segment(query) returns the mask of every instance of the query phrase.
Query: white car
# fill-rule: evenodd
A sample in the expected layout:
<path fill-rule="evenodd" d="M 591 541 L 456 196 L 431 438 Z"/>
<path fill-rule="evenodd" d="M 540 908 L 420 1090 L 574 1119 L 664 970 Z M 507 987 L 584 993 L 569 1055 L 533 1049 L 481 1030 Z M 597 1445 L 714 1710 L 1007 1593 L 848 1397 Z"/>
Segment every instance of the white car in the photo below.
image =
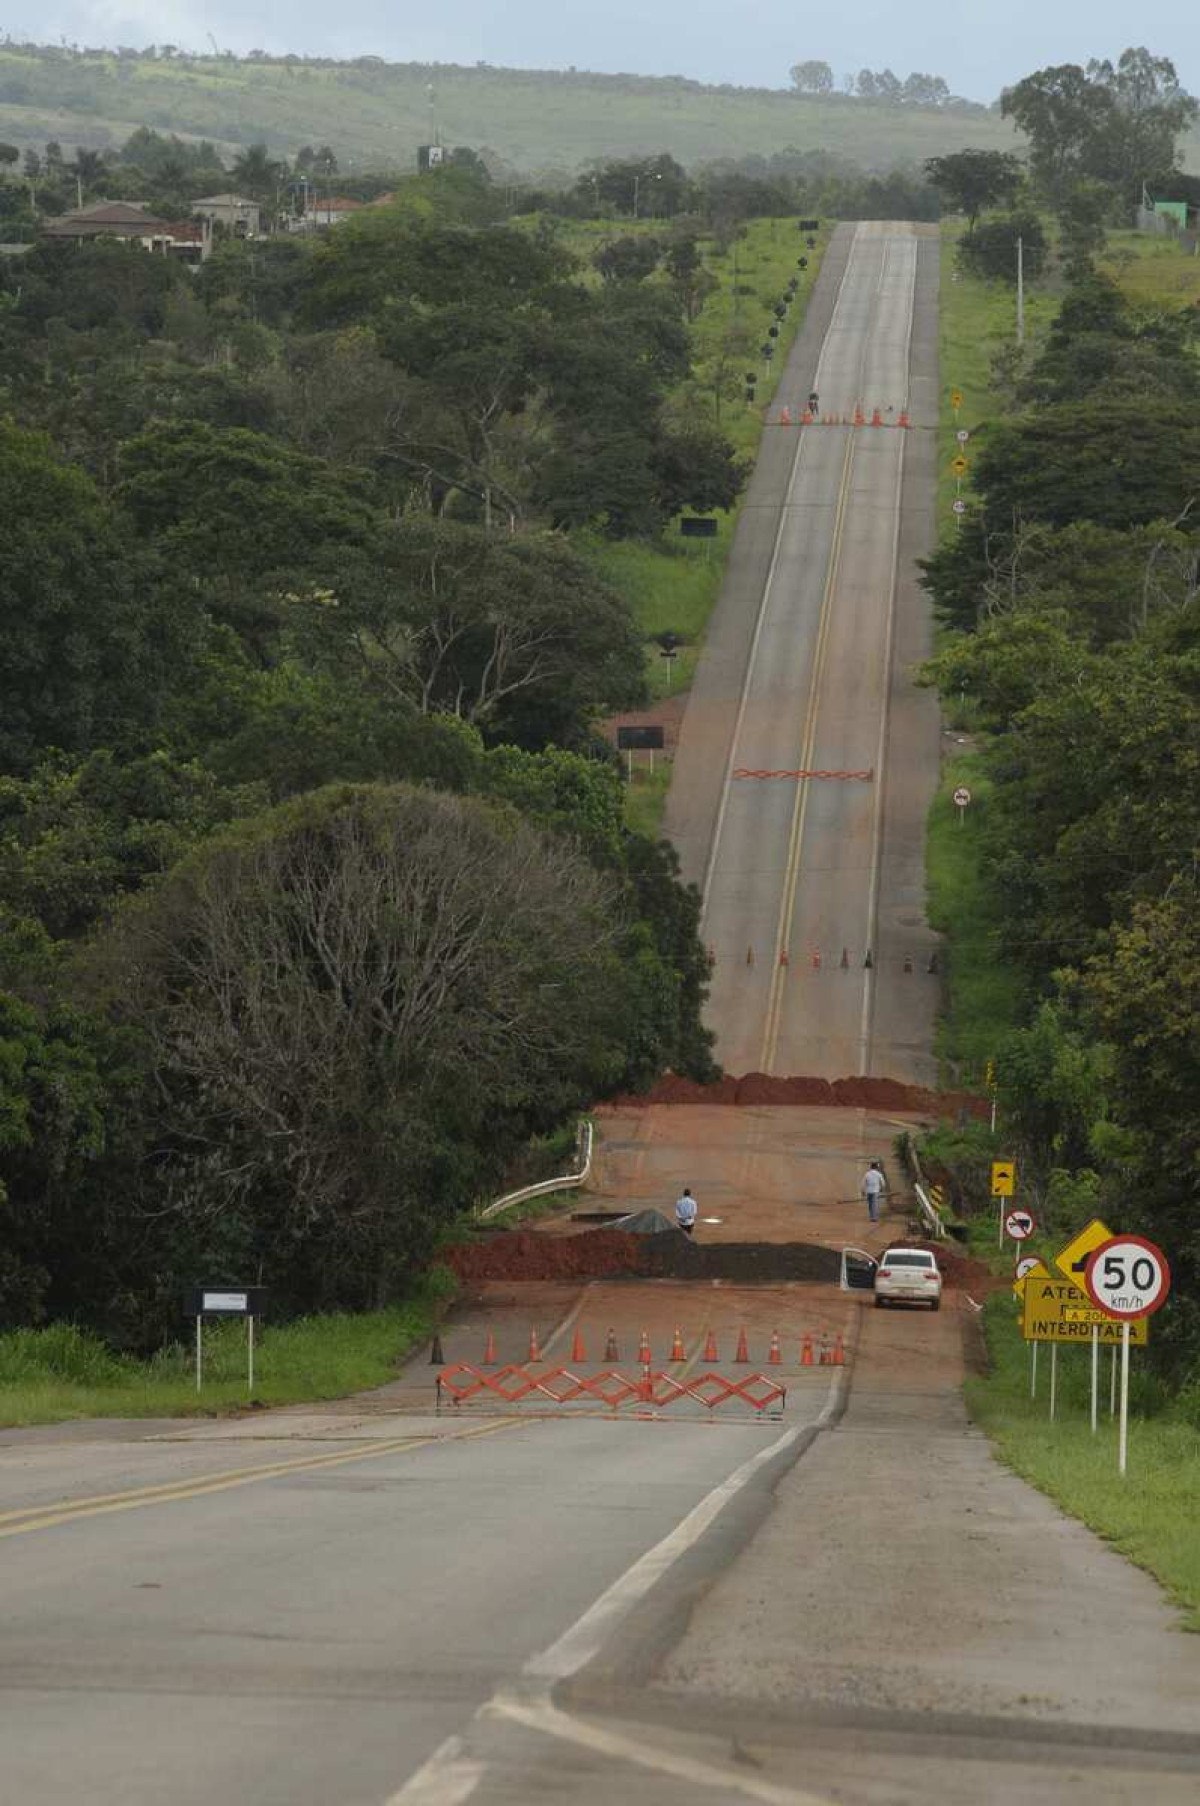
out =
<path fill-rule="evenodd" d="M 936 1312 L 940 1307 L 943 1280 L 935 1256 L 927 1250 L 917 1248 L 891 1247 L 880 1256 L 874 1276 L 874 1299 L 877 1309 L 898 1301 L 926 1303 Z"/>

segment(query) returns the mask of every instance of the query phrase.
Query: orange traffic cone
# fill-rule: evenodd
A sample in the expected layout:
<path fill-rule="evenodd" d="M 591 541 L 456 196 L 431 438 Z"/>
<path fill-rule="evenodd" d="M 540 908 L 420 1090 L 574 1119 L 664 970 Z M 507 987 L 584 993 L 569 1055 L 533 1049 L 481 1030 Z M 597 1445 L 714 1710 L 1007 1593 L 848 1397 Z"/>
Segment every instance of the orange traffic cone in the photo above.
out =
<path fill-rule="evenodd" d="M 841 1366 L 845 1364 L 843 1337 L 840 1333 L 836 1336 L 830 1364 Z"/>
<path fill-rule="evenodd" d="M 496 1361 L 496 1354 L 494 1333 L 489 1331 L 486 1339 L 485 1348 L 481 1365 L 494 1365 Z"/>
<path fill-rule="evenodd" d="M 707 1363 L 713 1363 L 719 1360 L 717 1344 L 714 1332 L 710 1328 L 707 1333 L 702 1358 Z"/>
<path fill-rule="evenodd" d="M 531 1328 L 529 1342 L 529 1346 L 527 1358 L 529 1362 L 540 1362 L 542 1358 L 536 1328 Z"/>
<path fill-rule="evenodd" d="M 853 425 L 862 427 L 865 423 L 865 417 L 862 410 L 861 405 L 856 404 L 853 416 Z"/>
<path fill-rule="evenodd" d="M 604 1355 L 605 1362 L 616 1361 L 620 1359 L 618 1346 L 615 1334 L 615 1330 L 610 1327 L 608 1332 Z"/>
<path fill-rule="evenodd" d="M 672 1363 L 686 1361 L 686 1354 L 680 1327 L 676 1325 L 669 1359 Z"/>
<path fill-rule="evenodd" d="M 909 428 L 911 424 L 910 416 L 907 410 L 901 410 L 896 425 L 901 428 Z"/>
<path fill-rule="evenodd" d="M 644 1365 L 649 1365 L 652 1359 L 648 1330 L 642 1329 L 639 1345 L 638 1362 Z"/>
<path fill-rule="evenodd" d="M 581 1327 L 576 1326 L 572 1345 L 571 1358 L 573 1363 L 581 1363 L 587 1360 L 585 1345 Z"/>
<path fill-rule="evenodd" d="M 749 1361 L 749 1356 L 746 1331 L 743 1327 L 739 1334 L 735 1356 L 735 1362 L 746 1365 Z"/>
<path fill-rule="evenodd" d="M 791 413 L 789 407 L 785 406 L 781 409 L 779 424 L 787 426 L 791 424 Z"/>
<path fill-rule="evenodd" d="M 768 1363 L 775 1365 L 782 1364 L 782 1354 L 778 1332 L 773 1332 L 770 1339 L 768 1358 Z"/>
<path fill-rule="evenodd" d="M 801 418 L 801 424 L 807 426 L 814 424 L 814 417 L 811 410 L 806 407 L 803 411 Z"/>
<path fill-rule="evenodd" d="M 881 411 L 879 407 L 874 408 L 870 424 L 873 427 L 883 427 L 883 421 Z"/>
<path fill-rule="evenodd" d="M 803 1337 L 800 1360 L 801 1366 L 808 1366 L 814 1364 L 813 1339 L 811 1332 L 806 1332 Z"/>

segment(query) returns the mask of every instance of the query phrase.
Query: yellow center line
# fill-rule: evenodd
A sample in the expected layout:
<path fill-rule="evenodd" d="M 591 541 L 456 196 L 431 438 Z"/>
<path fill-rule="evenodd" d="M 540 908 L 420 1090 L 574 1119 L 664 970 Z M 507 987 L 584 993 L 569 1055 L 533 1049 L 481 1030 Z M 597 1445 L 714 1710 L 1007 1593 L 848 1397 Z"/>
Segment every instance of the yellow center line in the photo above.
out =
<path fill-rule="evenodd" d="M 0 1514 L 0 1539 L 102 1515 L 202 1497 L 263 1481 L 452 1442 L 473 1439 L 516 1427 L 528 1419 L 508 1417 L 448 1435 L 407 1436 L 363 1445 L 349 1450 L 238 1469 L 226 1470 L 198 1478 L 42 1506 L 33 1506 Z"/>
<path fill-rule="evenodd" d="M 854 433 L 848 436 L 836 505 L 832 539 L 810 677 L 805 736 L 799 759 L 800 770 L 812 765 L 818 722 L 818 706 L 832 614 L 832 603 L 838 579 L 856 441 Z M 781 1019 L 784 988 L 782 958 L 795 901 L 810 785 L 802 780 L 797 783 L 791 823 L 784 884 L 777 927 L 771 984 L 763 1037 L 760 1070 L 769 1074 L 775 1057 Z"/>

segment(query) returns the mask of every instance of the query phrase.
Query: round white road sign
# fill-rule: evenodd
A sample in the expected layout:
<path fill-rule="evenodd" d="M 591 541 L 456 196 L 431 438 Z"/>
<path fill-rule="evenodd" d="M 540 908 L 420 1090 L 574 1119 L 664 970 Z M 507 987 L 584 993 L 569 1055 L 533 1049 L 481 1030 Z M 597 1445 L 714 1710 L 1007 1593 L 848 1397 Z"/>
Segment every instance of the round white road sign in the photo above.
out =
<path fill-rule="evenodd" d="M 1006 1234 L 1015 1241 L 1023 1241 L 1033 1235 L 1037 1227 L 1036 1220 L 1030 1212 L 1022 1209 L 1013 1209 L 1006 1214 L 1004 1225 Z"/>
<path fill-rule="evenodd" d="M 961 497 L 955 499 L 952 504 L 952 511 L 957 515 L 965 514 L 967 510 L 967 504 Z"/>
<path fill-rule="evenodd" d="M 967 786 L 958 786 L 953 794 L 953 800 L 956 806 L 964 808 L 970 804 L 973 795 Z"/>
<path fill-rule="evenodd" d="M 1131 1320 L 1154 1313 L 1165 1302 L 1170 1290 L 1171 1279 L 1169 1264 L 1163 1251 L 1151 1241 L 1135 1235 L 1120 1235 L 1102 1243 L 1089 1258 L 1085 1271 L 1085 1287 L 1093 1303 L 1108 1315 L 1121 1320 Z"/>
<path fill-rule="evenodd" d="M 963 428 L 956 431 L 956 439 L 958 443 L 964 445 L 969 442 L 970 436 L 969 430 Z"/>
<path fill-rule="evenodd" d="M 1015 1277 L 1018 1281 L 1024 1279 L 1034 1269 L 1041 1265 L 1039 1258 L 1032 1256 L 1025 1256 L 1017 1260 L 1015 1270 Z"/>

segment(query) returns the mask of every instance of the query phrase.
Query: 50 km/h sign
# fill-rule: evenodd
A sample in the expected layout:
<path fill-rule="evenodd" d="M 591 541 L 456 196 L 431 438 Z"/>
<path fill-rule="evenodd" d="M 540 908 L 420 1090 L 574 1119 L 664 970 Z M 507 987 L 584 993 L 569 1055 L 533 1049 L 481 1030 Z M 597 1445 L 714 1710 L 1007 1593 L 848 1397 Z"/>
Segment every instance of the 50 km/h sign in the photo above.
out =
<path fill-rule="evenodd" d="M 1102 1243 L 1089 1257 L 1085 1271 L 1085 1289 L 1095 1306 L 1109 1316 L 1122 1321 L 1130 1321 L 1150 1315 L 1162 1306 L 1170 1290 L 1170 1269 L 1165 1254 L 1157 1245 L 1139 1236 L 1123 1235 Z"/>

